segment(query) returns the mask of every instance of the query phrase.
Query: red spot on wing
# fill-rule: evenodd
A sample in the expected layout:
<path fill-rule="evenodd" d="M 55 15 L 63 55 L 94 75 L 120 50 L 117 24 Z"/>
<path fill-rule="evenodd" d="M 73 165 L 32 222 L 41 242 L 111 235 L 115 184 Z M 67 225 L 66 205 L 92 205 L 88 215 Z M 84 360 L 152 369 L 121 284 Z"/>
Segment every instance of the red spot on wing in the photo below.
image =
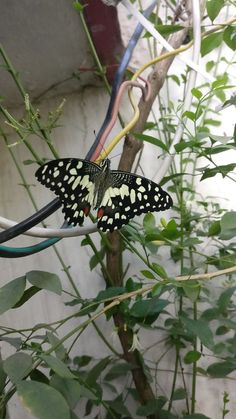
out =
<path fill-rule="evenodd" d="M 83 211 L 85 215 L 85 216 L 89 216 L 88 215 L 90 211 L 90 207 L 88 206 L 89 207 L 85 207 L 84 206 Z"/>
<path fill-rule="evenodd" d="M 97 218 L 100 219 L 104 214 L 104 209 L 103 208 L 99 208 L 97 212 Z"/>

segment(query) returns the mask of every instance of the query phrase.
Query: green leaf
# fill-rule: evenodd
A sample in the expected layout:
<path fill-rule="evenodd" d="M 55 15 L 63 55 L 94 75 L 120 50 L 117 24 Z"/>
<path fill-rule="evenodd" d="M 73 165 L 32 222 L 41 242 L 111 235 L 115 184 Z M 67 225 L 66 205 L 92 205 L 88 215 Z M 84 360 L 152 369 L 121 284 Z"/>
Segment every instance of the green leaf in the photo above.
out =
<path fill-rule="evenodd" d="M 148 416 L 157 413 L 159 413 L 160 409 L 163 407 L 167 400 L 166 398 L 160 397 L 158 399 L 149 401 L 143 406 L 140 406 L 137 410 L 137 412 L 136 412 L 138 416 Z"/>
<path fill-rule="evenodd" d="M 25 289 L 26 281 L 25 276 L 24 276 L 17 278 L 0 288 L 0 314 L 2 314 L 14 306 L 21 298 L 23 294 Z"/>
<path fill-rule="evenodd" d="M 208 237 L 210 237 L 214 236 L 219 235 L 219 234 L 221 231 L 220 221 L 213 221 L 210 225 L 208 231 Z"/>
<path fill-rule="evenodd" d="M 125 288 L 123 287 L 110 287 L 105 290 L 100 291 L 97 296 L 96 299 L 96 301 L 102 301 L 108 299 L 113 298 L 122 294 L 125 292 Z"/>
<path fill-rule="evenodd" d="M 78 402 L 80 398 L 81 394 L 81 388 L 80 384 L 76 381 L 71 379 L 61 377 L 56 374 L 54 374 L 51 379 L 50 384 L 51 386 L 61 393 L 66 400 L 68 404 L 71 409 L 74 409 Z"/>
<path fill-rule="evenodd" d="M 201 357 L 201 353 L 198 351 L 191 351 L 187 352 L 184 358 L 184 362 L 187 364 L 190 364 L 198 361 Z"/>
<path fill-rule="evenodd" d="M 173 219 L 171 220 L 170 220 L 165 228 L 161 231 L 161 235 L 166 238 L 170 240 L 174 240 L 180 236 L 180 233 L 179 233 L 177 224 L 175 220 Z"/>
<path fill-rule="evenodd" d="M 173 396 L 173 400 L 182 400 L 186 398 L 187 394 L 186 395 L 186 390 L 183 388 L 179 388 L 175 390 Z"/>
<path fill-rule="evenodd" d="M 207 72 L 209 72 L 213 69 L 216 64 L 215 61 L 212 60 L 206 63 L 206 68 Z"/>
<path fill-rule="evenodd" d="M 224 214 L 220 222 L 220 226 L 221 230 L 220 237 L 222 240 L 228 240 L 236 236 L 236 213 L 235 211 L 231 211 Z"/>
<path fill-rule="evenodd" d="M 116 377 L 126 376 L 128 372 L 135 368 L 134 366 L 128 363 L 122 362 L 124 363 L 118 363 L 112 366 L 112 367 L 106 375 L 104 379 L 108 381 L 110 381 L 116 379 L 118 378 Z"/>
<path fill-rule="evenodd" d="M 202 93 L 199 89 L 195 88 L 194 87 L 191 91 L 193 96 L 194 96 L 198 99 L 200 99 L 201 98 L 203 94 Z"/>
<path fill-rule="evenodd" d="M 206 4 L 207 13 L 211 20 L 213 22 L 216 17 L 217 17 L 221 10 L 224 5 L 224 0 L 208 0 Z"/>
<path fill-rule="evenodd" d="M 206 125 L 209 125 L 217 127 L 221 125 L 221 121 L 215 120 L 217 119 L 208 118 L 207 120 L 207 117 L 204 121 L 205 126 Z"/>
<path fill-rule="evenodd" d="M 64 362 L 63 362 L 59 359 L 51 355 L 40 355 L 40 358 L 57 374 L 63 378 L 68 378 L 72 379 L 76 377 L 69 369 L 65 364 Z"/>
<path fill-rule="evenodd" d="M 40 371 L 40 370 L 36 368 L 37 369 L 33 369 L 29 375 L 30 379 L 34 381 L 41 382 L 47 384 L 49 384 L 49 380 L 47 376 Z"/>
<path fill-rule="evenodd" d="M 157 263 L 153 263 L 152 266 L 152 267 L 159 276 L 163 279 L 167 279 L 168 277 L 168 276 L 164 268 L 158 264 Z"/>
<path fill-rule="evenodd" d="M 103 372 L 108 364 L 111 362 L 110 357 L 106 357 L 100 361 L 89 371 L 88 376 L 86 382 L 88 386 L 91 385 L 91 386 L 94 385 L 94 384 Z"/>
<path fill-rule="evenodd" d="M 214 363 L 210 365 L 207 369 L 207 373 L 212 377 L 217 378 L 221 378 L 225 377 L 229 374 L 236 369 L 236 364 L 229 361 L 223 361 L 225 362 Z"/>
<path fill-rule="evenodd" d="M 136 133 L 135 135 L 134 133 L 135 138 L 142 141 L 145 141 L 154 145 L 162 149 L 166 152 L 168 152 L 168 148 L 165 143 L 164 143 L 160 140 L 152 136 L 148 136 L 150 135 Z"/>
<path fill-rule="evenodd" d="M 234 52 L 236 49 L 236 30 L 235 26 L 227 26 L 225 30 L 224 29 L 223 39 L 224 41 L 230 49 L 231 48 Z"/>
<path fill-rule="evenodd" d="M 217 304 L 218 308 L 221 313 L 226 311 L 230 303 L 232 296 L 236 290 L 236 286 L 232 287 L 231 287 L 222 292 L 222 293 L 218 299 Z"/>
<path fill-rule="evenodd" d="M 206 322 L 202 320 L 194 320 L 181 316 L 181 319 L 190 333 L 191 333 L 199 338 L 203 345 L 210 349 L 214 346 L 213 335 L 211 330 Z"/>
<path fill-rule="evenodd" d="M 42 290 L 40 288 L 33 286 L 29 288 L 28 288 L 23 294 L 19 301 L 13 306 L 13 308 L 17 308 L 21 306 L 37 293 Z"/>
<path fill-rule="evenodd" d="M 223 325 L 221 326 L 219 326 L 216 330 L 215 332 L 217 336 L 221 336 L 227 334 L 229 332 L 229 328 Z"/>
<path fill-rule="evenodd" d="M 67 352 L 66 350 L 60 342 L 60 341 L 53 333 L 49 332 L 47 332 L 47 337 L 48 341 L 51 345 L 52 347 L 56 346 L 56 348 L 54 351 L 57 357 L 58 358 L 62 360 L 66 358 L 67 356 Z"/>
<path fill-rule="evenodd" d="M 134 303 L 130 310 L 130 315 L 137 318 L 151 316 L 161 313 L 164 309 L 169 303 L 169 301 L 162 299 L 158 297 L 152 297 L 154 298 L 138 301 Z"/>
<path fill-rule="evenodd" d="M 223 39 L 223 32 L 218 32 L 209 35 L 202 40 L 201 49 L 201 51 L 202 57 L 206 55 L 212 51 L 213 50 L 219 47 Z"/>
<path fill-rule="evenodd" d="M 105 402 L 109 405 L 110 405 L 111 409 L 117 413 L 118 414 L 123 416 L 121 417 L 126 417 L 130 418 L 131 417 L 130 413 L 126 407 L 123 400 L 121 399 L 118 399 L 114 400 Z"/>
<path fill-rule="evenodd" d="M 155 279 L 155 277 L 151 271 L 147 270 L 142 270 L 141 272 L 144 277 L 148 279 L 152 279 L 151 280 Z"/>
<path fill-rule="evenodd" d="M 58 391 L 51 387 L 46 384 L 38 382 L 32 381 L 23 381 L 17 385 L 17 393 L 23 405 L 38 419 L 70 419 L 69 407 L 66 402 L 64 398 Z"/>
<path fill-rule="evenodd" d="M 149 233 L 151 229 L 152 232 L 153 230 L 156 226 L 156 220 L 153 214 L 151 213 L 147 213 L 149 214 L 145 214 L 143 221 L 143 226 L 145 230 L 146 233 Z"/>
<path fill-rule="evenodd" d="M 17 352 L 6 359 L 3 363 L 3 368 L 12 382 L 14 384 L 20 381 L 29 374 L 32 368 L 33 364 L 31 356 L 25 353 L 19 352 Z"/>
<path fill-rule="evenodd" d="M 81 12 L 82 12 L 85 6 L 86 5 L 83 5 L 77 0 L 73 2 L 73 6 L 76 11 Z"/>
<path fill-rule="evenodd" d="M 196 118 L 196 114 L 193 112 L 189 111 L 185 111 L 183 114 L 184 117 L 186 117 L 192 121 L 195 121 Z"/>
<path fill-rule="evenodd" d="M 156 24 L 155 27 L 159 33 L 163 36 L 168 36 L 173 33 L 174 33 L 183 29 L 183 27 L 179 25 L 168 25 Z M 152 34 L 151 34 L 147 31 L 144 36 L 144 38 L 148 38 L 152 37 Z"/>
<path fill-rule="evenodd" d="M 189 148 L 191 149 L 197 147 L 195 148 L 200 148 L 202 147 L 202 143 L 198 141 L 194 140 L 190 140 L 192 141 L 181 141 L 177 144 L 175 146 L 176 151 L 179 152 L 183 151 L 184 149 Z"/>
<path fill-rule="evenodd" d="M 3 362 L 0 358 L 0 392 L 1 396 L 4 390 L 7 377 L 7 375 L 4 370 L 3 366 Z"/>
<path fill-rule="evenodd" d="M 235 163 L 231 163 L 231 164 L 224 165 L 212 168 L 213 169 L 205 169 L 203 174 L 200 180 L 202 181 L 203 180 L 207 178 L 213 177 L 218 174 L 221 174 L 223 178 L 230 172 L 231 172 L 235 169 L 236 165 Z"/>
<path fill-rule="evenodd" d="M 200 293 L 201 287 L 199 283 L 195 281 L 187 281 L 186 284 L 184 282 L 182 285 L 184 291 L 187 297 L 193 302 L 197 301 L 198 298 Z"/>
<path fill-rule="evenodd" d="M 160 418 L 163 419 L 176 419 L 179 417 L 174 415 L 173 414 L 173 413 L 163 410 L 158 407 L 158 401 L 154 400 L 153 400 L 149 402 L 144 406 L 139 407 L 136 413 L 137 413 L 138 416 L 148 416 L 155 415 L 156 412 Z"/>
<path fill-rule="evenodd" d="M 23 163 L 25 165 L 29 165 L 37 163 L 35 160 L 33 160 L 27 159 L 29 160 L 24 160 Z"/>
<path fill-rule="evenodd" d="M 164 25 L 160 24 L 156 25 L 155 26 L 155 27 L 160 34 L 164 36 L 168 36 L 173 33 L 177 32 L 183 29 L 184 29 L 184 27 L 179 25 Z"/>
<path fill-rule="evenodd" d="M 55 274 L 49 272 L 41 271 L 31 271 L 26 274 L 26 279 L 33 285 L 39 288 L 44 289 L 50 291 L 59 295 L 61 295 L 62 289 L 61 283 L 59 277 Z"/>

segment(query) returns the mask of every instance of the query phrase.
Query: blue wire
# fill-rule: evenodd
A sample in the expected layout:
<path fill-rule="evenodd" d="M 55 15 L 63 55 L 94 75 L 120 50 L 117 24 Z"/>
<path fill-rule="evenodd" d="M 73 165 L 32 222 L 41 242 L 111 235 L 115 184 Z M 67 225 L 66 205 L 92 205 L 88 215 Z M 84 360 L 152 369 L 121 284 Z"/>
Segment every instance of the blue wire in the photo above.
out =
<path fill-rule="evenodd" d="M 143 25 L 139 22 L 126 48 L 114 78 L 110 100 L 107 112 L 105 118 L 101 127 L 93 144 L 86 155 L 86 159 L 89 160 L 98 146 L 100 139 L 103 133 L 111 119 L 114 105 L 118 90 L 123 80 L 125 71 L 131 58 L 134 49 L 140 37 L 143 30 Z M 11 239 L 24 232 L 42 220 L 41 212 L 45 211 L 43 220 L 53 212 L 59 208 L 59 199 L 56 198 L 41 210 L 27 219 L 13 227 L 1 233 L 0 234 L 0 243 Z M 15 258 L 27 256 L 41 251 L 57 243 L 62 238 L 58 238 L 54 238 L 48 239 L 36 245 L 25 247 L 9 247 L 0 245 L 0 257 L 11 258 Z M 149 17 L 157 2 L 157 0 L 155 0 L 143 13 L 145 17 Z"/>
<path fill-rule="evenodd" d="M 139 22 L 126 48 L 115 75 L 114 80 L 112 87 L 111 95 L 109 104 L 107 112 L 103 123 L 99 131 L 93 144 L 87 154 L 86 158 L 89 160 L 92 156 L 96 149 L 99 143 L 101 137 L 112 117 L 112 113 L 116 96 L 124 77 L 125 72 L 133 53 L 135 47 L 140 37 L 143 30 L 143 26 Z M 147 17 L 150 15 L 157 2 L 156 0 L 144 11 L 143 16 Z"/>

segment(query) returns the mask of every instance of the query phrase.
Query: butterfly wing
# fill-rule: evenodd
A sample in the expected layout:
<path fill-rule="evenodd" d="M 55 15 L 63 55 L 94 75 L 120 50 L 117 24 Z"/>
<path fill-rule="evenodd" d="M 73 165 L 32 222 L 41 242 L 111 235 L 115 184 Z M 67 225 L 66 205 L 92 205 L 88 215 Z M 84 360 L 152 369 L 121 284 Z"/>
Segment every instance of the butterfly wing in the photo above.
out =
<path fill-rule="evenodd" d="M 45 164 L 38 169 L 35 174 L 36 178 L 44 185 L 55 193 L 59 198 L 62 204 L 66 220 L 69 224 L 78 225 L 76 224 L 83 225 L 84 217 L 88 215 L 93 204 L 94 190 L 94 180 L 101 170 L 99 166 L 94 163 L 85 160 L 68 158 L 65 159 L 61 159 L 53 160 Z"/>
<path fill-rule="evenodd" d="M 98 228 L 104 231 L 112 231 L 120 228 L 129 222 L 135 215 L 139 215 L 143 213 L 168 210 L 173 205 L 173 201 L 169 194 L 165 191 L 157 184 L 143 177 L 126 172 L 118 171 L 111 171 L 113 183 L 106 191 L 98 211 Z"/>

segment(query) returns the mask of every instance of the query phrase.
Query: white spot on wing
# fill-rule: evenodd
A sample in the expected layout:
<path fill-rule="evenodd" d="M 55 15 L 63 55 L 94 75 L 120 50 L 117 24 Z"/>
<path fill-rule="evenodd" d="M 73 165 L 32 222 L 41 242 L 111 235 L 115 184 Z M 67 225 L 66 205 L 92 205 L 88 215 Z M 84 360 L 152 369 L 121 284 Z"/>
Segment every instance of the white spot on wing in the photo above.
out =
<path fill-rule="evenodd" d="M 77 175 L 77 170 L 75 168 L 71 168 L 73 169 L 70 169 L 69 173 L 70 171 L 70 174 L 75 175 Z"/>
<path fill-rule="evenodd" d="M 134 189 L 131 189 L 130 195 L 130 199 L 132 204 L 135 203 L 136 198 L 136 194 Z"/>
<path fill-rule="evenodd" d="M 138 189 L 138 191 L 143 192 L 141 193 L 145 192 L 145 188 L 142 186 L 141 185 Z"/>
<path fill-rule="evenodd" d="M 142 181 L 142 179 L 138 177 L 136 180 L 136 184 L 139 185 L 141 185 Z"/>
<path fill-rule="evenodd" d="M 60 172 L 58 169 L 54 171 L 53 176 L 55 179 L 58 175 L 59 177 Z"/>
<path fill-rule="evenodd" d="M 72 190 L 75 190 L 78 185 L 79 185 L 81 180 L 81 176 L 77 176 L 72 186 Z"/>

